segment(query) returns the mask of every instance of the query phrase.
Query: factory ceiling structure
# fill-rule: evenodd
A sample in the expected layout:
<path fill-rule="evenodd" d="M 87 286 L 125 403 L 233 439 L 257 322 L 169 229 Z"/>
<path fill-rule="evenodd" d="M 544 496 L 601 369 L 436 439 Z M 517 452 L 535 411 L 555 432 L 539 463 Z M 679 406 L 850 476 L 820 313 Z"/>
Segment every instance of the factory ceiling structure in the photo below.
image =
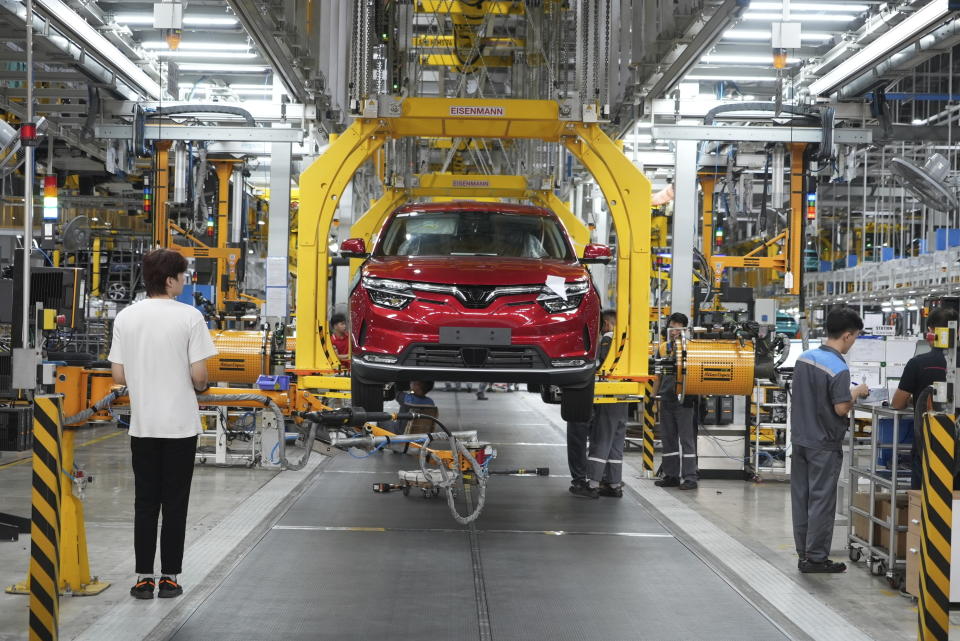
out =
<path fill-rule="evenodd" d="M 0 598 L 0 638 L 12 620 L 34 639 L 516 639 L 736 638 L 946 641 L 949 635 L 954 522 L 960 378 L 960 87 L 960 0 L 0 0 L 0 457 L 0 533 L 0 571 L 8 595 L 29 595 L 29 609 Z M 198 433 L 180 453 L 179 482 L 195 473 L 196 505 L 145 489 L 141 399 L 162 394 L 154 413 L 183 411 Z M 129 526 L 140 552 L 158 499 L 166 522 L 186 528 L 183 570 L 155 576 L 139 568 L 130 601 L 98 597 L 130 569 L 116 534 Z M 148 368 L 123 362 L 132 318 L 141 318 L 137 347 L 151 346 Z M 153 381 L 173 357 L 178 390 Z M 173 605 L 140 609 L 157 585 Z M 167 530 L 161 554 L 179 554 Z M 29 533 L 31 546 L 3 546 Z"/>

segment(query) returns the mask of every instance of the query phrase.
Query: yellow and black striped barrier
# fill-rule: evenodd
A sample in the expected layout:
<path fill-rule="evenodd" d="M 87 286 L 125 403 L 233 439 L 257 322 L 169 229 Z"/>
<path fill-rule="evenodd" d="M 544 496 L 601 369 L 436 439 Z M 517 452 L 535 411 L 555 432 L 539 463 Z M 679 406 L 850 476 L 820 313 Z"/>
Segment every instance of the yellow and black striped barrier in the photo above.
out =
<path fill-rule="evenodd" d="M 652 381 L 645 382 L 644 391 L 643 411 L 642 464 L 643 470 L 652 473 L 654 470 L 654 427 L 656 423 L 656 404 L 654 400 L 654 385 Z"/>
<path fill-rule="evenodd" d="M 54 641 L 58 640 L 60 565 L 59 549 L 60 541 L 61 482 L 61 457 L 62 409 L 60 396 L 45 395 L 34 398 L 34 421 L 32 495 L 31 555 L 29 571 L 29 641 Z"/>
<path fill-rule="evenodd" d="M 956 420 L 952 415 L 937 413 L 926 413 L 923 420 L 923 471 L 920 568 L 918 610 L 918 638 L 922 641 L 948 641 L 949 631 L 949 608 L 953 483 L 956 440 L 955 431 Z"/>

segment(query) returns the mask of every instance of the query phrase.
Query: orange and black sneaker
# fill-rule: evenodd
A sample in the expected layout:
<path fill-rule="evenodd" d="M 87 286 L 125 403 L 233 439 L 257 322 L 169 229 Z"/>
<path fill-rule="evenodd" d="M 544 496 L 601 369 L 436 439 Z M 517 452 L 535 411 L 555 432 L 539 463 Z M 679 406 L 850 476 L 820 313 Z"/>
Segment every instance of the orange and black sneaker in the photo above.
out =
<path fill-rule="evenodd" d="M 168 576 L 161 576 L 159 583 L 158 598 L 170 598 L 180 596 L 183 591 L 182 586 Z"/>
<path fill-rule="evenodd" d="M 138 581 L 130 590 L 131 596 L 138 599 L 153 599 L 155 586 L 154 579 L 151 577 L 146 577 Z"/>

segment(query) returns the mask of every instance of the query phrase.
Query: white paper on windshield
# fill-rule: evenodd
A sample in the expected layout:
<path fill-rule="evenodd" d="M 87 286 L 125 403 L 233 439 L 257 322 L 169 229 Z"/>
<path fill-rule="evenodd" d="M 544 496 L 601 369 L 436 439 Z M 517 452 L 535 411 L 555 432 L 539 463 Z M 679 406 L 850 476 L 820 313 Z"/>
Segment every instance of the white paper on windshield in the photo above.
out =
<path fill-rule="evenodd" d="M 547 275 L 545 284 L 547 288 L 554 292 L 564 300 L 567 300 L 565 277 L 553 275 Z"/>

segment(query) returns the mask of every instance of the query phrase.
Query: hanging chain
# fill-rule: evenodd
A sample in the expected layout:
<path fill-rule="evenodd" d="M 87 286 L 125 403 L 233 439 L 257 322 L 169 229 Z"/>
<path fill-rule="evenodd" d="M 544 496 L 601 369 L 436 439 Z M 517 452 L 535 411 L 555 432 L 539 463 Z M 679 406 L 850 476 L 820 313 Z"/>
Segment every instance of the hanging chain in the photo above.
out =
<path fill-rule="evenodd" d="M 606 0 L 604 20 L 605 36 L 602 44 L 604 64 L 602 70 L 602 91 L 599 97 L 601 106 L 609 100 L 608 87 L 610 70 L 609 63 L 609 57 L 611 46 L 611 0 Z"/>

